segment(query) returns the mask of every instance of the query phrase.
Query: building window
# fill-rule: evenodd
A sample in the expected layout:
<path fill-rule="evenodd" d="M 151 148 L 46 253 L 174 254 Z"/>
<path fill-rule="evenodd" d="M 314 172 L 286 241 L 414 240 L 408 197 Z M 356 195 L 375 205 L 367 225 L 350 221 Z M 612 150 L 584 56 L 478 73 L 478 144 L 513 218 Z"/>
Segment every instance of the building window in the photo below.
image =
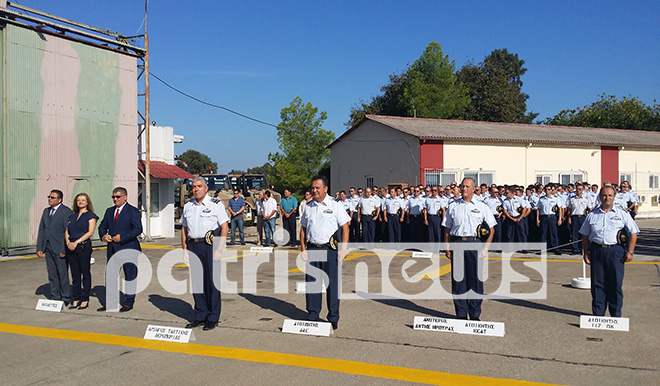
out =
<path fill-rule="evenodd" d="M 365 187 L 372 188 L 373 188 L 374 184 L 374 177 L 372 176 L 366 176 Z"/>
<path fill-rule="evenodd" d="M 620 173 L 619 184 L 620 184 L 625 181 L 629 182 L 632 186 L 632 174 L 628 173 Z"/>
<path fill-rule="evenodd" d="M 551 181 L 552 176 L 548 174 L 537 174 L 536 177 L 536 181 L 544 186 L 550 183 Z"/>
<path fill-rule="evenodd" d="M 659 176 L 657 175 L 650 175 L 649 178 L 649 189 L 658 189 L 659 187 Z"/>
<path fill-rule="evenodd" d="M 475 186 L 481 185 L 483 183 L 490 185 L 493 183 L 493 172 L 465 172 L 464 174 L 464 178 L 472 178 L 475 182 Z"/>
<path fill-rule="evenodd" d="M 424 181 L 426 185 L 433 186 L 441 185 L 442 186 L 450 185 L 452 182 L 456 181 L 456 173 L 452 172 L 425 172 L 425 176 Z"/>
<path fill-rule="evenodd" d="M 583 178 L 583 174 L 581 173 L 560 173 L 559 176 L 559 181 L 562 185 L 566 185 L 571 183 L 575 183 L 576 181 L 584 179 Z"/>

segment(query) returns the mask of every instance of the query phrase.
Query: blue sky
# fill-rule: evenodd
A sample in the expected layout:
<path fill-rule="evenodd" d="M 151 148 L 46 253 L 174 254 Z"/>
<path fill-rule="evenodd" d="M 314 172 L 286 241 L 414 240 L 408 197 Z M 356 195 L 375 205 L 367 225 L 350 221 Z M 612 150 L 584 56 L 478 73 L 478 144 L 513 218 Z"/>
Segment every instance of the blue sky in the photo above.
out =
<path fill-rule="evenodd" d="M 377 94 L 392 72 L 399 73 L 420 56 L 430 42 L 436 40 L 459 68 L 472 59 L 479 62 L 494 49 L 505 48 L 522 58 L 528 71 L 523 77 L 523 91 L 530 95 L 527 109 L 539 113 L 539 118 L 551 117 L 562 110 L 587 105 L 604 93 L 620 96 L 633 95 L 652 105 L 660 88 L 660 1 L 403 1 L 188 1 L 150 0 L 148 29 L 151 46 L 151 71 L 174 86 L 199 98 L 273 124 L 280 123 L 280 110 L 298 96 L 329 114 L 323 128 L 334 131 L 337 136 L 344 132 L 351 105 Z M 175 145 L 176 155 L 192 147 L 208 155 L 219 165 L 220 172 L 262 165 L 267 161 L 268 153 L 278 151 L 276 129 L 185 99 L 151 78 L 151 117 L 160 125 L 174 126 L 176 133 L 185 136 L 184 143 Z M 144 1 L 70 0 L 64 1 L 18 0 L 20 4 L 90 25 L 102 27 L 127 35 L 143 34 Z"/>

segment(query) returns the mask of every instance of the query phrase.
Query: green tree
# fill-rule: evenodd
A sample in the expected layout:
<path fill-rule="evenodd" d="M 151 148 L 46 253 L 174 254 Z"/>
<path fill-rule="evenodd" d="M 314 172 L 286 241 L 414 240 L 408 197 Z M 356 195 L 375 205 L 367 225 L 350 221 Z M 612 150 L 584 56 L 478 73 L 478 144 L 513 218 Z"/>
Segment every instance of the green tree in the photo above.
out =
<path fill-rule="evenodd" d="M 323 111 L 319 113 L 319 109 L 310 103 L 304 103 L 300 97 L 295 97 L 289 106 L 281 109 L 281 122 L 278 126 L 278 141 L 281 152 L 269 154 L 269 159 L 274 166 L 274 179 L 270 182 L 280 193 L 285 187 L 298 195 L 302 194 L 310 185 L 312 176 L 317 174 L 330 157 L 330 151 L 326 148 L 335 138 L 334 133 L 321 128 L 323 123 L 327 118 L 327 113 Z"/>
<path fill-rule="evenodd" d="M 441 46 L 433 40 L 427 47 L 421 57 L 412 64 L 408 73 L 409 80 L 404 89 L 403 95 L 399 96 L 400 105 L 407 107 L 408 116 L 414 116 L 439 119 L 459 117 L 463 112 L 470 101 L 467 93 L 467 89 L 458 82 L 455 73 L 455 61 L 450 61 L 448 55 L 444 55 Z"/>
<path fill-rule="evenodd" d="M 506 48 L 493 50 L 478 66 L 472 62 L 467 64 L 457 72 L 458 80 L 469 90 L 470 102 L 462 115 L 463 119 L 479 121 L 520 123 L 531 123 L 539 115 L 535 113 L 527 113 L 526 101 L 530 96 L 522 92 L 522 76 L 527 70 L 524 66 L 524 60 L 518 58 L 518 54 L 509 53 Z"/>
<path fill-rule="evenodd" d="M 232 169 L 232 170 L 228 172 L 228 175 L 240 174 L 244 174 L 245 172 L 246 171 L 236 169 Z"/>
<path fill-rule="evenodd" d="M 624 97 L 619 101 L 615 95 L 611 95 L 601 94 L 599 100 L 590 105 L 575 109 L 569 110 L 563 110 L 553 117 L 546 118 L 543 123 L 549 125 L 608 128 L 657 131 L 660 130 L 660 105 L 654 102 L 653 106 L 649 106 L 635 97 Z"/>
<path fill-rule="evenodd" d="M 407 117 L 412 116 L 431 118 L 454 118 L 459 117 L 469 102 L 466 89 L 458 82 L 454 72 L 456 64 L 443 54 L 440 44 L 434 41 L 429 44 L 420 58 L 400 74 L 392 74 L 389 78 L 389 83 L 380 88 L 381 94 L 372 98 L 369 102 L 362 101 L 352 106 L 349 115 L 349 119 L 345 124 L 346 128 L 352 127 L 368 114 L 375 114 Z"/>
<path fill-rule="evenodd" d="M 213 173 L 217 173 L 218 167 L 217 163 L 213 162 L 210 157 L 196 150 L 189 149 L 177 157 L 177 165 L 188 172 L 192 174 Z"/>

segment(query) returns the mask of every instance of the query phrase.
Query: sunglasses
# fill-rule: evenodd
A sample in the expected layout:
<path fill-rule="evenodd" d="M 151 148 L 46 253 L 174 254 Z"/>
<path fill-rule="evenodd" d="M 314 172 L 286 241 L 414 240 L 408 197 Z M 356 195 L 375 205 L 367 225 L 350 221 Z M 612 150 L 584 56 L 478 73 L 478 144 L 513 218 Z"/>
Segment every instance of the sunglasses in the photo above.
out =
<path fill-rule="evenodd" d="M 47 196 L 48 199 L 57 199 L 60 197 L 54 196 Z"/>
<path fill-rule="evenodd" d="M 114 199 L 118 199 L 124 196 L 118 195 L 112 195 L 111 198 Z"/>

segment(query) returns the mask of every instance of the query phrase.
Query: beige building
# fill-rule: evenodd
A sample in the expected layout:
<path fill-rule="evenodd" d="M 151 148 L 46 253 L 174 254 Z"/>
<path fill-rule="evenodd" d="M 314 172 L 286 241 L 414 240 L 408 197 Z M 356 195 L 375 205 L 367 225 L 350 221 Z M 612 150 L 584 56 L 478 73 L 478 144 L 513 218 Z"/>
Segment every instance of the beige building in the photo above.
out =
<path fill-rule="evenodd" d="M 660 132 L 517 124 L 393 117 L 369 115 L 338 138 L 331 145 L 331 184 L 334 191 L 351 187 L 384 186 L 390 183 L 429 184 L 446 184 L 472 176 L 478 183 L 517 184 L 524 185 L 553 182 L 570 183 L 581 180 L 600 185 L 607 181 L 618 183 L 624 180 L 629 181 L 641 200 L 639 217 L 660 217 L 660 209 L 658 205 L 660 169 Z"/>

